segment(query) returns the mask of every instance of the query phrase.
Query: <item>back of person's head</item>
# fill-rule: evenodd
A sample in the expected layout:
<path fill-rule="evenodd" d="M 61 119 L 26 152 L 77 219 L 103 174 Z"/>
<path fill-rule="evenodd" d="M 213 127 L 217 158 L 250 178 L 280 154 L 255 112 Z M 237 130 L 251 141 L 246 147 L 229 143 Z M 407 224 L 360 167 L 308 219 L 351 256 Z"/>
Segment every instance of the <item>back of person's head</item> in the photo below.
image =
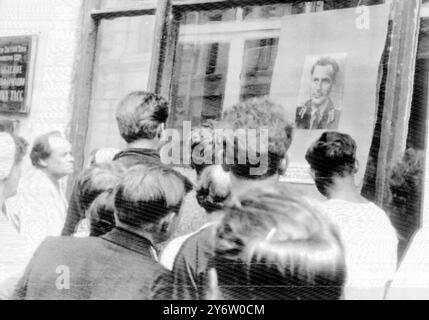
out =
<path fill-rule="evenodd" d="M 109 190 L 113 190 L 119 182 L 125 171 L 125 168 L 119 163 L 112 162 L 110 163 L 105 163 L 97 164 L 83 171 L 78 179 L 79 197 L 79 204 L 83 210 L 88 210 L 94 200 L 102 193 Z"/>
<path fill-rule="evenodd" d="M 79 192 L 78 197 L 79 204 L 82 209 L 87 212 L 90 220 L 91 236 L 98 236 L 111 230 L 115 225 L 113 201 L 113 191 L 119 182 L 125 171 L 125 168 L 119 163 L 112 162 L 110 163 L 106 163 L 96 164 L 89 168 L 83 171 L 79 178 L 78 183 Z"/>
<path fill-rule="evenodd" d="M 28 145 L 27 141 L 23 138 L 6 132 L 0 132 L 0 147 L 1 151 L 0 156 L 0 184 L 3 184 L 4 189 L 3 194 L 4 199 L 8 198 L 16 194 L 21 173 L 21 165 L 23 158 L 27 151 Z"/>
<path fill-rule="evenodd" d="M 150 92 L 139 91 L 128 94 L 120 103 L 116 112 L 116 118 L 120 134 L 125 141 L 129 143 L 142 139 L 153 139 L 160 135 L 161 129 L 160 125 L 166 123 L 168 116 L 168 104 L 166 100 L 159 96 Z"/>
<path fill-rule="evenodd" d="M 224 142 L 224 159 L 225 169 L 232 172 L 236 177 L 246 179 L 264 179 L 274 175 L 284 173 L 286 165 L 286 154 L 292 141 L 292 135 L 293 127 L 281 105 L 271 102 L 267 97 L 250 99 L 235 105 L 223 113 L 223 119 L 220 123 L 220 127 L 224 130 L 224 135 L 227 137 Z M 227 130 L 233 130 L 233 135 Z M 242 139 L 244 133 L 245 139 Z"/>
<path fill-rule="evenodd" d="M 115 193 L 115 203 L 116 215 L 118 223 L 124 227 L 135 229 L 140 229 L 150 227 L 154 227 L 152 232 L 159 232 L 156 236 L 165 240 L 171 235 L 175 226 L 173 220 L 177 217 L 184 197 L 192 188 L 192 183 L 184 176 L 177 171 L 164 165 L 137 165 L 127 170 L 117 187 Z"/>
<path fill-rule="evenodd" d="M 61 132 L 57 131 L 53 131 L 48 133 L 47 133 L 37 137 L 34 141 L 33 146 L 30 153 L 30 158 L 34 167 L 39 168 L 43 168 L 41 161 L 48 159 L 50 157 L 52 150 L 50 143 L 50 138 L 62 138 Z"/>
<path fill-rule="evenodd" d="M 327 190 L 333 183 L 333 177 L 343 177 L 354 174 L 357 170 L 356 151 L 356 143 L 350 135 L 337 132 L 330 131 L 328 132 L 324 132 L 319 139 L 312 144 L 308 150 L 305 157 L 311 168 L 314 174 L 316 185 L 319 190 L 323 195 L 327 196 Z"/>
<path fill-rule="evenodd" d="M 196 190 L 196 197 L 199 204 L 208 213 L 222 209 L 225 201 L 229 196 L 231 192 L 230 187 L 230 178 L 227 172 L 224 171 L 221 165 L 212 165 L 205 168 L 202 172 L 198 180 Z"/>
<path fill-rule="evenodd" d="M 217 227 L 215 242 L 214 258 L 209 264 L 214 268 L 209 271 L 211 286 L 207 298 L 240 299 L 337 299 L 341 297 L 345 276 L 345 267 L 344 252 L 337 230 L 325 216 L 298 196 L 291 195 L 291 191 L 274 185 L 266 188 L 253 189 L 235 199 L 224 211 L 224 217 Z"/>

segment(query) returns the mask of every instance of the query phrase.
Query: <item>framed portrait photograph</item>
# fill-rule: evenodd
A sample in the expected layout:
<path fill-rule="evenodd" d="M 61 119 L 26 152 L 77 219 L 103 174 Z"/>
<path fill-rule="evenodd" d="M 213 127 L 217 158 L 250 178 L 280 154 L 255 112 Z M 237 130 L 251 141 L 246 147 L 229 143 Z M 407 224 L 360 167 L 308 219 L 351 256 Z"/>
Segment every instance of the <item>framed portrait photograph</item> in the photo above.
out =
<path fill-rule="evenodd" d="M 342 111 L 346 63 L 347 53 L 334 53 L 332 54 L 310 55 L 306 57 L 303 69 L 297 107 L 295 117 L 295 128 L 302 129 L 337 130 L 339 125 Z"/>

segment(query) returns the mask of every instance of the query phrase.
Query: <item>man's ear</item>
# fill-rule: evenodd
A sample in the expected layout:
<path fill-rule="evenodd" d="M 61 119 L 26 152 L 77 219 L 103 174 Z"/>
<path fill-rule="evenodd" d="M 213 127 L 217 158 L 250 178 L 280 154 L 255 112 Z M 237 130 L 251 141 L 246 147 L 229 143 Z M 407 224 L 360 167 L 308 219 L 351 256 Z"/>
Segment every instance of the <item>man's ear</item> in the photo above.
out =
<path fill-rule="evenodd" d="M 287 153 L 284 158 L 283 158 L 279 164 L 279 169 L 278 171 L 280 175 L 284 175 L 286 173 L 288 165 L 288 158 Z"/>
<path fill-rule="evenodd" d="M 357 158 L 355 161 L 355 163 L 353 173 L 356 174 L 359 170 L 359 162 Z"/>
<path fill-rule="evenodd" d="M 310 167 L 309 172 L 313 180 L 316 180 L 316 177 L 315 170 L 311 168 Z"/>
<path fill-rule="evenodd" d="M 46 168 L 48 166 L 46 160 L 40 159 L 39 158 L 38 163 L 39 167 Z"/>

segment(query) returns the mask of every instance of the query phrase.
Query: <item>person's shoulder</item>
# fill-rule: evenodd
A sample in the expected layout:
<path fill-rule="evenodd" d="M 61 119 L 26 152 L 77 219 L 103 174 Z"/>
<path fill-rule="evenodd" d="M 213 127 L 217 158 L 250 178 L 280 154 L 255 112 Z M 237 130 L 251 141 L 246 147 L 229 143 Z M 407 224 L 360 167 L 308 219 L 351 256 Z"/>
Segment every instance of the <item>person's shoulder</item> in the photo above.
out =
<path fill-rule="evenodd" d="M 204 226 L 186 239 L 181 246 L 177 255 L 177 256 L 188 257 L 192 256 L 199 253 L 206 253 L 210 251 L 213 245 L 213 242 L 215 230 L 215 224 L 209 224 Z"/>
<path fill-rule="evenodd" d="M 94 250 L 95 247 L 101 246 L 101 241 L 99 238 L 91 237 L 81 237 L 61 236 L 56 237 L 48 237 L 40 244 L 39 251 L 44 251 L 48 253 L 61 252 L 67 254 L 64 252 L 72 251 L 81 252 Z"/>

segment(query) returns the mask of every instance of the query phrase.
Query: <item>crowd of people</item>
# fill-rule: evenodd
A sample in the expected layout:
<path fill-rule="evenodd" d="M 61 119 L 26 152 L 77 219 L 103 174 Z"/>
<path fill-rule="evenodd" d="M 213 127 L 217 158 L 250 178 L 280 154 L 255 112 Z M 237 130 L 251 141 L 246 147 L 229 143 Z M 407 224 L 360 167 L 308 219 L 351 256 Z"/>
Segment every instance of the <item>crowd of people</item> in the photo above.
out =
<path fill-rule="evenodd" d="M 320 202 L 280 181 L 288 166 L 288 150 L 293 140 L 293 124 L 281 107 L 265 97 L 252 99 L 236 104 L 224 112 L 221 119 L 209 122 L 193 130 L 189 140 L 191 148 L 191 168 L 196 172 L 196 180 L 191 179 L 171 165 L 163 164 L 159 151 L 164 142 L 163 132 L 169 113 L 167 101 L 151 92 L 132 92 L 118 104 L 116 118 L 120 134 L 127 144 L 124 150 L 110 148 L 93 151 L 88 167 L 80 173 L 67 202 L 61 181 L 75 170 L 70 143 L 56 131 L 36 138 L 29 152 L 33 170 L 20 179 L 22 161 L 29 145 L 23 138 L 0 132 L 0 198 L 2 209 L 0 216 L 0 299 L 164 299 L 169 300 L 240 299 L 382 299 L 395 296 L 391 290 L 402 286 L 396 280 L 398 237 L 385 211 L 361 196 L 355 185 L 354 176 L 358 170 L 355 141 L 349 135 L 334 131 L 326 131 L 308 149 L 306 155 L 316 187 L 327 200 Z M 182 217 L 188 214 L 184 199 L 192 194 L 205 213 L 204 225 L 190 233 L 172 238 Z M 266 149 L 248 150 L 259 143 L 244 143 L 236 136 L 217 136 L 217 130 L 235 131 L 243 128 L 257 133 L 255 137 L 260 139 L 263 130 L 268 131 Z M 259 171 L 261 163 L 255 163 L 252 153 L 266 160 L 266 166 Z M 406 266 L 401 269 L 399 280 L 407 277 Z M 226 159 L 227 149 L 234 155 Z"/>

